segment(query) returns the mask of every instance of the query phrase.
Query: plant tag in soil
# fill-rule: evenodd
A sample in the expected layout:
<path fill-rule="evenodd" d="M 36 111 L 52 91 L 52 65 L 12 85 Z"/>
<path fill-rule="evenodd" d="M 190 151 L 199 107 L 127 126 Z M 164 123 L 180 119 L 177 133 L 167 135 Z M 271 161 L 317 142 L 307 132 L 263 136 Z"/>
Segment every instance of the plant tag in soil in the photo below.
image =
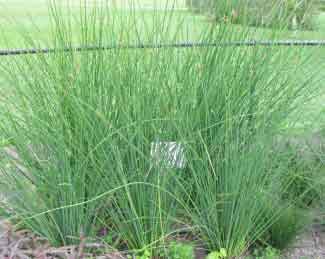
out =
<path fill-rule="evenodd" d="M 185 161 L 186 163 L 184 148 L 180 143 L 174 142 L 152 142 L 151 145 L 151 156 L 155 163 L 159 164 L 163 163 L 166 167 L 173 168 L 183 169 L 185 166 Z"/>

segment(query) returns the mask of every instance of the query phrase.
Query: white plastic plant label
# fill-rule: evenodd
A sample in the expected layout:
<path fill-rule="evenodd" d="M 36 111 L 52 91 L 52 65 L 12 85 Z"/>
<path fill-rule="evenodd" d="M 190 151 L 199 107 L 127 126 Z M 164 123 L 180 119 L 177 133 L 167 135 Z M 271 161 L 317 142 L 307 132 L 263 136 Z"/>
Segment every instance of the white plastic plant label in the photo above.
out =
<path fill-rule="evenodd" d="M 163 163 L 166 167 L 170 168 L 174 168 L 183 169 L 185 166 L 186 161 L 185 156 L 184 148 L 180 143 L 174 142 L 152 142 L 151 145 L 151 156 L 154 161 L 158 164 Z"/>

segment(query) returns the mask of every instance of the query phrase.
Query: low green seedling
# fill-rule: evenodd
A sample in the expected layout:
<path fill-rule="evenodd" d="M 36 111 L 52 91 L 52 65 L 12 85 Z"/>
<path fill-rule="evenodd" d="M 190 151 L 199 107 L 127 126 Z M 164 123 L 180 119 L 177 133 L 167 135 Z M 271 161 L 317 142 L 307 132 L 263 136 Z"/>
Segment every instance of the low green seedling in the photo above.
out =
<path fill-rule="evenodd" d="M 150 251 L 146 249 L 147 250 L 143 250 L 145 251 L 140 255 L 138 255 L 137 254 L 136 259 L 151 259 L 152 257 L 152 255 Z"/>
<path fill-rule="evenodd" d="M 104 238 L 105 243 L 112 244 L 113 244 L 113 235 L 114 234 L 111 233 L 107 234 Z"/>
<path fill-rule="evenodd" d="M 210 253 L 209 254 L 207 257 L 207 259 L 222 259 L 227 257 L 227 253 L 226 249 L 222 248 L 218 251 L 214 251 Z"/>
<path fill-rule="evenodd" d="M 264 249 L 255 249 L 252 256 L 249 258 L 254 259 L 279 259 L 280 257 L 280 251 L 277 249 L 270 246 L 269 246 Z"/>
<path fill-rule="evenodd" d="M 168 258 L 175 259 L 193 259 L 195 258 L 194 253 L 194 249 L 193 245 L 189 244 L 179 243 L 177 242 L 173 242 L 170 246 L 167 252 L 168 254 Z"/>

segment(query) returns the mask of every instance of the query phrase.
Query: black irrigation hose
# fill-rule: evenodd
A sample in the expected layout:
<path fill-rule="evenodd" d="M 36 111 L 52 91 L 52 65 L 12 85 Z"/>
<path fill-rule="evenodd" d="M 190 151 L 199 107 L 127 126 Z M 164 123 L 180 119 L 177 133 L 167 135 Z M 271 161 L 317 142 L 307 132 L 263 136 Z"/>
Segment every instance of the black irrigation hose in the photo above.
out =
<path fill-rule="evenodd" d="M 42 54 L 53 53 L 59 51 L 67 52 L 74 51 L 80 52 L 83 51 L 106 50 L 119 49 L 150 49 L 173 48 L 189 48 L 198 47 L 202 48 L 207 47 L 216 47 L 239 46 L 311 46 L 325 46 L 325 40 L 290 40 L 268 41 L 257 41 L 253 40 L 251 41 L 239 41 L 214 43 L 198 42 L 186 42 L 166 44 L 147 44 L 125 45 L 94 46 L 89 46 L 69 47 L 62 49 L 49 48 L 31 49 L 18 49 L 0 50 L 0 56 L 5 56 L 22 55 L 44 53 Z"/>

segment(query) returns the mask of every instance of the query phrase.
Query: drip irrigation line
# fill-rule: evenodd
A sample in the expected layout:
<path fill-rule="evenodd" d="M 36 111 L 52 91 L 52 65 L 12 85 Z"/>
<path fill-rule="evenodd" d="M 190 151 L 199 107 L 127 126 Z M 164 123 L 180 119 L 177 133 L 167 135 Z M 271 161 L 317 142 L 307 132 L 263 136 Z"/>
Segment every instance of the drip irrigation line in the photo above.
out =
<path fill-rule="evenodd" d="M 268 41 L 267 40 L 261 41 L 252 40 L 250 41 L 243 41 L 221 42 L 217 43 L 197 42 L 185 42 L 165 44 L 144 44 L 124 45 L 120 44 L 116 45 L 100 46 L 80 46 L 76 47 L 56 48 L 38 48 L 26 49 L 14 49 L 0 50 L 0 56 L 12 56 L 34 54 L 48 54 L 58 52 L 69 52 L 73 51 L 77 52 L 86 51 L 107 50 L 120 49 L 152 49 L 175 48 L 203 48 L 210 47 L 245 46 L 287 46 L 291 47 L 296 46 L 305 46 L 310 47 L 325 46 L 325 40 L 290 40 Z"/>

